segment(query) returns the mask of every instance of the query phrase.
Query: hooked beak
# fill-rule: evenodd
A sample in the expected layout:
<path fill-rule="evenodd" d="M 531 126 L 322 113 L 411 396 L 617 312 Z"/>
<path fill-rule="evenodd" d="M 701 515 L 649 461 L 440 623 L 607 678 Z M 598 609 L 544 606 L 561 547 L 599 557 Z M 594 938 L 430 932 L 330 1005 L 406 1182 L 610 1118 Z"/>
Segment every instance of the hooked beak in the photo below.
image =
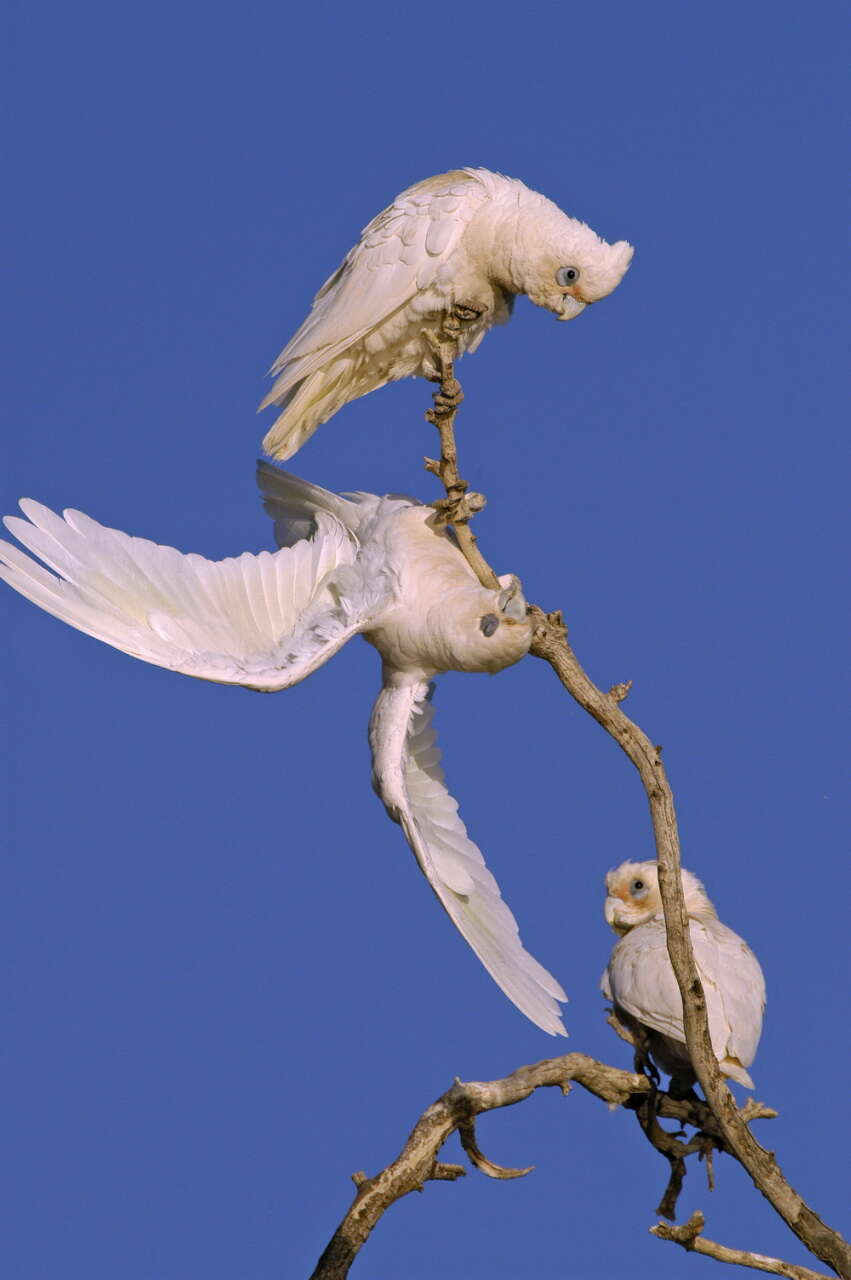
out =
<path fill-rule="evenodd" d="M 565 321 L 573 319 L 581 313 L 586 307 L 587 303 L 569 294 L 563 294 L 561 314 L 556 317 L 560 321 Z"/>
<path fill-rule="evenodd" d="M 498 597 L 498 606 L 503 614 L 508 618 L 516 622 L 525 621 L 527 614 L 527 605 L 519 578 L 512 574 L 501 575 L 498 580 L 502 588 Z"/>
<path fill-rule="evenodd" d="M 620 903 L 618 899 L 612 896 L 608 896 L 605 901 L 604 910 L 605 918 L 607 923 L 619 936 L 623 936 L 628 932 L 628 928 L 621 923 L 619 909 Z"/>

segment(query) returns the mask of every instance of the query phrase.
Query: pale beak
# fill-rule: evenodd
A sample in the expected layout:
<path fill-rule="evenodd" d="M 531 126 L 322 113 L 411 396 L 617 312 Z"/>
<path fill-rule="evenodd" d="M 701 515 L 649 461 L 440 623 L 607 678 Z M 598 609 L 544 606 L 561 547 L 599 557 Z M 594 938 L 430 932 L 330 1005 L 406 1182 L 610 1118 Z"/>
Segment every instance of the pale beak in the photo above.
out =
<path fill-rule="evenodd" d="M 621 922 L 619 909 L 621 905 L 620 900 L 612 896 L 608 896 L 605 902 L 604 911 L 606 921 L 613 931 L 622 937 L 629 931 L 629 928 Z"/>
<path fill-rule="evenodd" d="M 569 294 L 564 294 L 562 301 L 562 309 L 561 314 L 556 318 L 560 321 L 565 321 L 570 320 L 576 317 L 584 310 L 587 304 Z"/>
<path fill-rule="evenodd" d="M 515 621 L 525 621 L 527 614 L 527 604 L 522 592 L 522 585 L 519 579 L 514 574 L 503 575 L 498 579 L 502 587 L 498 599 L 498 605 L 502 613 L 507 617 Z"/>

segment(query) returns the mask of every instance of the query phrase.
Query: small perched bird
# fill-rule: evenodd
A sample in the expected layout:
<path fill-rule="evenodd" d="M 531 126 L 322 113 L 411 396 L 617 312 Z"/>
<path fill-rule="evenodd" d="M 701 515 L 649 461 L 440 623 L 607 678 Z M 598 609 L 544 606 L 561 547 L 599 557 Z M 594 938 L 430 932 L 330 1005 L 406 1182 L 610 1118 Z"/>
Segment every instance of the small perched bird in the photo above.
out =
<path fill-rule="evenodd" d="M 70 625 L 144 661 L 198 678 L 267 692 L 287 688 L 310 675 L 354 635 L 363 634 L 383 658 L 383 682 L 369 724 L 374 785 L 391 818 L 400 824 L 420 867 L 446 912 L 502 990 L 532 1022 L 552 1034 L 565 1034 L 558 1002 L 567 999 L 560 985 L 522 946 L 516 922 L 459 816 L 457 803 L 446 789 L 432 722 L 431 678 L 444 670 L 495 673 L 517 662 L 529 649 L 532 632 L 519 579 L 505 574 L 498 590 L 483 588 L 432 509 L 407 498 L 334 494 L 261 463 L 259 482 L 281 549 L 214 562 L 108 528 L 72 509 L 60 517 L 31 499 L 20 502 L 26 518 L 6 517 L 9 531 L 48 566 L 47 570 L 15 546 L 0 541 L 0 577 L 27 598 Z"/>
<path fill-rule="evenodd" d="M 567 321 L 615 290 L 630 264 L 634 249 L 623 240 L 610 245 L 585 224 L 564 214 L 553 202 L 517 181 L 482 169 L 464 168 L 425 179 L 404 191 L 362 231 L 361 238 L 316 295 L 311 312 L 270 368 L 276 381 L 259 408 L 275 405 L 282 410 L 263 441 L 264 450 L 279 460 L 290 458 L 319 426 L 346 404 L 391 381 L 416 374 L 435 380 L 438 370 L 423 331 L 438 326 L 441 316 L 453 311 L 461 323 L 457 352 L 475 351 L 488 329 L 509 319 L 516 294 L 527 294 L 533 302 Z"/>
<path fill-rule="evenodd" d="M 681 1092 L 696 1081 L 685 1043 L 681 997 L 668 954 L 656 861 L 626 862 L 606 875 L 605 919 L 621 939 L 615 946 L 600 985 L 605 997 L 613 1002 L 615 1014 L 662 1070 L 672 1076 L 672 1085 Z M 692 944 L 706 999 L 710 1038 L 723 1075 L 752 1090 L 754 1084 L 746 1069 L 753 1060 L 760 1037 L 765 1000 L 765 982 L 758 961 L 743 939 L 721 923 L 699 879 L 683 868 L 682 885 Z"/>

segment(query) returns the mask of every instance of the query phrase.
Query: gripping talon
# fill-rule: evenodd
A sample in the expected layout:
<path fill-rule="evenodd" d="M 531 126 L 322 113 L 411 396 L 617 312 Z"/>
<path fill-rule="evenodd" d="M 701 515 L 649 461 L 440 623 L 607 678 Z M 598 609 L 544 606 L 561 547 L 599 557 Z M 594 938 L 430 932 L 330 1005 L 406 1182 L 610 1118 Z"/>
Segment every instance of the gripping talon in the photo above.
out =
<path fill-rule="evenodd" d="M 472 322 L 480 318 L 485 313 L 486 308 L 470 302 L 457 302 L 453 308 L 451 315 L 459 324 L 463 324 Z"/>

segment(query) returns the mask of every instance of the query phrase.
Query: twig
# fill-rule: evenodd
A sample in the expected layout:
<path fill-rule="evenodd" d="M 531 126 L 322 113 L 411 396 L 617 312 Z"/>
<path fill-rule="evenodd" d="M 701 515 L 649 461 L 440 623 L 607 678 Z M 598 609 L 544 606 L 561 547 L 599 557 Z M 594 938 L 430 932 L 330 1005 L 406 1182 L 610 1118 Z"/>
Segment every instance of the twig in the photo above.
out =
<path fill-rule="evenodd" d="M 704 1215 L 697 1210 L 686 1224 L 678 1227 L 660 1223 L 650 1228 L 651 1233 L 662 1239 L 680 1244 L 684 1249 L 705 1255 L 726 1263 L 743 1266 L 786 1277 L 790 1280 L 831 1280 L 827 1276 L 807 1268 L 753 1252 L 730 1248 L 703 1237 Z"/>
<path fill-rule="evenodd" d="M 424 335 L 431 349 L 439 381 L 439 390 L 433 394 L 434 406 L 425 417 L 437 427 L 440 435 L 441 455 L 438 460 L 425 458 L 426 469 L 437 475 L 445 487 L 446 497 L 433 503 L 441 523 L 452 524 L 460 549 L 483 586 L 497 590 L 500 585 L 497 577 L 477 548 L 476 539 L 469 527 L 470 518 L 485 506 L 486 500 L 482 494 L 468 493 L 468 483 L 459 475 L 454 430 L 455 414 L 464 397 L 461 387 L 454 375 L 454 362 L 461 322 L 457 314 L 449 313 L 443 319 L 439 335 L 427 330 Z"/>
<path fill-rule="evenodd" d="M 312 1273 L 311 1280 L 343 1280 L 362 1246 L 387 1207 L 412 1191 L 421 1191 L 429 1180 L 454 1180 L 465 1173 L 461 1166 L 438 1163 L 439 1150 L 456 1130 L 472 1163 L 489 1177 L 522 1177 L 532 1169 L 511 1169 L 495 1164 L 482 1154 L 475 1139 L 474 1118 L 485 1112 L 521 1102 L 539 1088 L 556 1087 L 567 1095 L 573 1081 L 609 1105 L 635 1109 L 652 1089 L 647 1077 L 605 1064 L 579 1053 L 572 1053 L 519 1068 L 507 1077 L 492 1082 L 456 1082 L 421 1115 L 398 1158 L 372 1178 L 358 1172 L 354 1177 L 357 1192 L 353 1202 Z M 656 1094 L 655 1114 L 700 1128 L 709 1117 L 708 1108 L 697 1100 L 672 1099 L 665 1093 Z"/>
<path fill-rule="evenodd" d="M 682 1142 L 673 1134 L 662 1128 L 658 1123 L 660 1093 L 652 1087 L 648 1095 L 641 1099 L 635 1110 L 640 1125 L 645 1136 L 654 1148 L 660 1152 L 670 1165 L 670 1173 L 668 1182 L 656 1212 L 671 1221 L 675 1220 L 677 1203 L 686 1173 L 686 1157 L 699 1151 L 704 1151 L 708 1143 L 710 1148 L 715 1141 L 721 1146 L 722 1140 L 701 1130 L 694 1139 L 687 1143 Z"/>

